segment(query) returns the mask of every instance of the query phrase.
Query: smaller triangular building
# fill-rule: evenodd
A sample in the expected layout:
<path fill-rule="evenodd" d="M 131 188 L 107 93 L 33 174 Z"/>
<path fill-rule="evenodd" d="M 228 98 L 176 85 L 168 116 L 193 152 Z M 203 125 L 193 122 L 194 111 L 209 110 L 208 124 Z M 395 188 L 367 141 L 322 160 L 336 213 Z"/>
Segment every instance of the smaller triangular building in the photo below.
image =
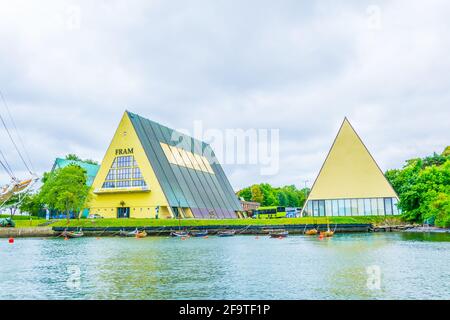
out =
<path fill-rule="evenodd" d="M 347 118 L 345 118 L 322 167 L 314 183 L 302 212 L 303 216 L 362 216 L 385 215 L 396 215 L 400 213 L 397 207 L 398 196 L 384 175 L 382 171 L 350 123 Z"/>

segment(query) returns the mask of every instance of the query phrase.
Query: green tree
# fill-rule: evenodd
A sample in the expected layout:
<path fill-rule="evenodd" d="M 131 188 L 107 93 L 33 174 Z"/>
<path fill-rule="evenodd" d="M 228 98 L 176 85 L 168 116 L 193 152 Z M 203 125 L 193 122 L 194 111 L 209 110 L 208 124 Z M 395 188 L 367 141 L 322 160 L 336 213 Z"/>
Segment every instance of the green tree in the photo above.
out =
<path fill-rule="evenodd" d="M 262 206 L 275 206 L 277 203 L 277 199 L 275 195 L 275 191 L 271 185 L 267 183 L 263 183 L 259 185 L 261 190 L 263 194 L 263 199 Z"/>
<path fill-rule="evenodd" d="M 32 216 L 38 216 L 38 215 L 43 208 L 43 205 L 40 198 L 38 193 L 34 194 L 26 194 L 23 199 L 20 205 L 20 209 L 22 212 L 26 212 L 30 214 Z"/>
<path fill-rule="evenodd" d="M 450 146 L 447 146 L 443 152 L 442 155 L 448 157 L 450 156 Z"/>
<path fill-rule="evenodd" d="M 286 207 L 288 204 L 288 199 L 286 195 L 283 191 L 279 190 L 277 192 L 277 200 L 278 198 L 277 206 L 279 206 Z"/>
<path fill-rule="evenodd" d="M 86 159 L 82 161 L 89 164 L 98 165 L 100 164 L 96 161 L 90 159 Z"/>
<path fill-rule="evenodd" d="M 14 194 L 3 204 L 4 207 L 8 209 L 10 214 L 11 218 L 16 214 L 17 210 L 18 208 L 19 210 L 19 205 L 21 200 L 24 195 Z"/>
<path fill-rule="evenodd" d="M 98 162 L 90 159 L 86 159 L 84 160 L 80 158 L 80 157 L 75 154 L 69 154 L 64 158 L 67 160 L 75 161 L 79 161 L 95 165 L 98 165 Z"/>
<path fill-rule="evenodd" d="M 69 165 L 69 166 L 55 170 L 46 177 L 46 180 L 42 187 L 39 195 L 41 202 L 50 208 L 66 213 L 68 222 L 70 218 L 70 212 L 80 212 L 88 201 L 89 187 L 86 186 L 87 176 L 86 171 L 80 167 L 75 165 Z"/>
<path fill-rule="evenodd" d="M 251 187 L 247 187 L 249 188 L 245 188 L 239 191 L 238 191 L 237 195 L 240 197 L 241 197 L 246 201 L 251 201 L 252 199 L 252 194 Z"/>
<path fill-rule="evenodd" d="M 66 155 L 65 159 L 67 160 L 78 161 L 82 161 L 82 159 L 75 154 L 70 154 Z"/>
<path fill-rule="evenodd" d="M 252 193 L 251 201 L 257 202 L 262 204 L 264 200 L 264 196 L 261 189 L 259 185 L 253 185 L 251 188 L 251 195 Z"/>
<path fill-rule="evenodd" d="M 272 206 L 295 207 L 302 207 L 304 203 L 309 192 L 308 188 L 300 190 L 294 185 L 279 187 L 276 188 L 267 183 L 261 183 L 263 184 L 256 185 L 243 189 L 238 192 L 238 196 L 243 197 L 245 200 L 250 201 L 255 197 L 252 196 L 256 193 L 257 197 L 261 199 L 259 192 L 263 193 L 262 194 L 262 202 L 258 201 L 264 206 Z M 258 186 L 259 190 L 256 190 Z"/>
<path fill-rule="evenodd" d="M 448 199 L 450 196 L 450 156 L 439 155 L 435 154 L 421 159 L 412 159 L 407 161 L 404 167 L 400 170 L 390 170 L 386 172 L 386 176 L 398 194 L 400 199 L 398 206 L 402 210 L 404 219 L 411 221 L 422 222 L 427 219 L 435 220 L 436 226 L 449 226 L 450 209 L 448 203 Z"/>

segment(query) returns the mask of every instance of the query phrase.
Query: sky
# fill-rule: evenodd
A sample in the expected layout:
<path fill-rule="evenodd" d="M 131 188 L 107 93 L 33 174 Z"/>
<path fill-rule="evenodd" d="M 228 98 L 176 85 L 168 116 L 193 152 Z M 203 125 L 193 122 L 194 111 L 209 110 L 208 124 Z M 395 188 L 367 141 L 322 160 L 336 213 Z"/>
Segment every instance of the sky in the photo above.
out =
<path fill-rule="evenodd" d="M 302 1 L 235 1 L 231 0 L 199 1 L 98 0 L 94 1 L 14 1 L 0 0 L 0 87 L 36 172 L 40 174 L 51 169 L 54 159 L 72 153 L 101 162 L 124 111 L 128 110 L 173 128 L 192 131 L 199 120 L 205 130 L 279 130 L 278 146 L 279 168 L 274 174 L 262 174 L 261 163 L 252 164 L 226 163 L 224 168 L 234 189 L 266 181 L 277 186 L 294 184 L 300 187 L 312 185 L 343 120 L 346 115 L 382 169 L 400 168 L 405 160 L 442 151 L 450 142 L 450 19 L 450 2 L 443 0 L 340 1 L 332 0 Z M 26 177 L 27 173 L 4 129 L 0 129 L 1 148 L 17 177 Z M 0 103 L 0 112 L 13 129 L 4 104 Z M 9 182 L 8 176 L 1 171 L 0 184 Z"/>

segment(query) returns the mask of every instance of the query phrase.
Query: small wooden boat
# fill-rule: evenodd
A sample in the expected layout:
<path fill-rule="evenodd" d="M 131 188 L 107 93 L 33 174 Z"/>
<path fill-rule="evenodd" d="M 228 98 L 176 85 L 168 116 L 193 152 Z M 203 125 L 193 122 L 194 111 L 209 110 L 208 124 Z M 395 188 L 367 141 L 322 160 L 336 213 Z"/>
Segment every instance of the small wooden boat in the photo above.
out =
<path fill-rule="evenodd" d="M 235 236 L 236 232 L 235 230 L 226 230 L 224 231 L 219 231 L 217 234 L 217 236 L 222 237 L 230 237 Z"/>
<path fill-rule="evenodd" d="M 204 237 L 208 236 L 208 231 L 206 230 L 204 231 L 191 231 L 190 234 L 192 237 Z"/>
<path fill-rule="evenodd" d="M 329 224 L 329 222 L 327 219 L 327 231 L 321 232 L 320 231 L 320 236 L 321 238 L 326 237 L 333 237 L 337 226 L 337 223 L 334 231 L 331 231 Z"/>
<path fill-rule="evenodd" d="M 66 231 L 68 230 L 63 231 L 62 236 L 66 238 L 80 238 L 84 236 L 82 229 L 78 230 L 80 231 Z"/>
<path fill-rule="evenodd" d="M 332 237 L 334 235 L 334 231 L 331 231 L 330 229 L 326 230 L 328 231 L 320 232 L 320 236 L 323 237 Z"/>
<path fill-rule="evenodd" d="M 281 230 L 279 231 L 273 231 L 269 233 L 269 236 L 272 238 L 286 238 L 288 236 L 289 232 L 285 230 Z"/>
<path fill-rule="evenodd" d="M 316 235 L 318 234 L 318 230 L 316 229 L 311 229 L 306 231 L 305 230 L 305 235 Z"/>
<path fill-rule="evenodd" d="M 172 237 L 188 237 L 189 235 L 189 233 L 185 231 L 180 231 L 176 232 L 171 232 L 170 235 Z"/>
<path fill-rule="evenodd" d="M 122 237 L 136 237 L 136 236 L 139 232 L 137 228 L 136 230 L 129 232 L 130 231 L 125 231 L 123 228 L 121 231 L 120 229 L 119 235 Z"/>
<path fill-rule="evenodd" d="M 143 231 L 136 233 L 136 236 L 134 237 L 139 238 L 143 238 L 147 237 L 147 233 L 144 229 Z"/>

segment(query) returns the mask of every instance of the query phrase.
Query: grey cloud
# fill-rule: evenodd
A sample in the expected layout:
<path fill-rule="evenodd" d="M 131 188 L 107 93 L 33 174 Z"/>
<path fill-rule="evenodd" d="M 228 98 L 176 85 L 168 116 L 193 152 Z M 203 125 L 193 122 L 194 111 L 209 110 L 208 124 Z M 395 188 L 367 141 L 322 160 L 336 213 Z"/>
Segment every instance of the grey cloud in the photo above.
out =
<path fill-rule="evenodd" d="M 367 8 L 373 1 L 190 1 L 48 1 L 36 3 L 28 1 L 0 1 L 0 88 L 5 94 L 39 173 L 49 169 L 54 158 L 71 152 L 86 158 L 101 160 L 124 110 L 128 109 L 171 127 L 192 129 L 193 121 L 203 120 L 205 128 L 280 128 L 281 171 L 275 176 L 261 177 L 257 166 L 224 166 L 235 188 L 258 182 L 303 185 L 303 180 L 314 180 L 344 116 L 348 117 L 384 170 L 401 166 L 405 159 L 440 151 L 450 142 L 449 117 L 450 26 L 446 15 L 450 6 L 446 1 L 377 1 L 381 14 L 381 29 L 372 31 L 368 26 Z M 7 143 L 2 147 L 18 171 L 23 171 L 18 158 Z M 71 8 L 80 8 L 80 28 L 70 28 Z"/>

